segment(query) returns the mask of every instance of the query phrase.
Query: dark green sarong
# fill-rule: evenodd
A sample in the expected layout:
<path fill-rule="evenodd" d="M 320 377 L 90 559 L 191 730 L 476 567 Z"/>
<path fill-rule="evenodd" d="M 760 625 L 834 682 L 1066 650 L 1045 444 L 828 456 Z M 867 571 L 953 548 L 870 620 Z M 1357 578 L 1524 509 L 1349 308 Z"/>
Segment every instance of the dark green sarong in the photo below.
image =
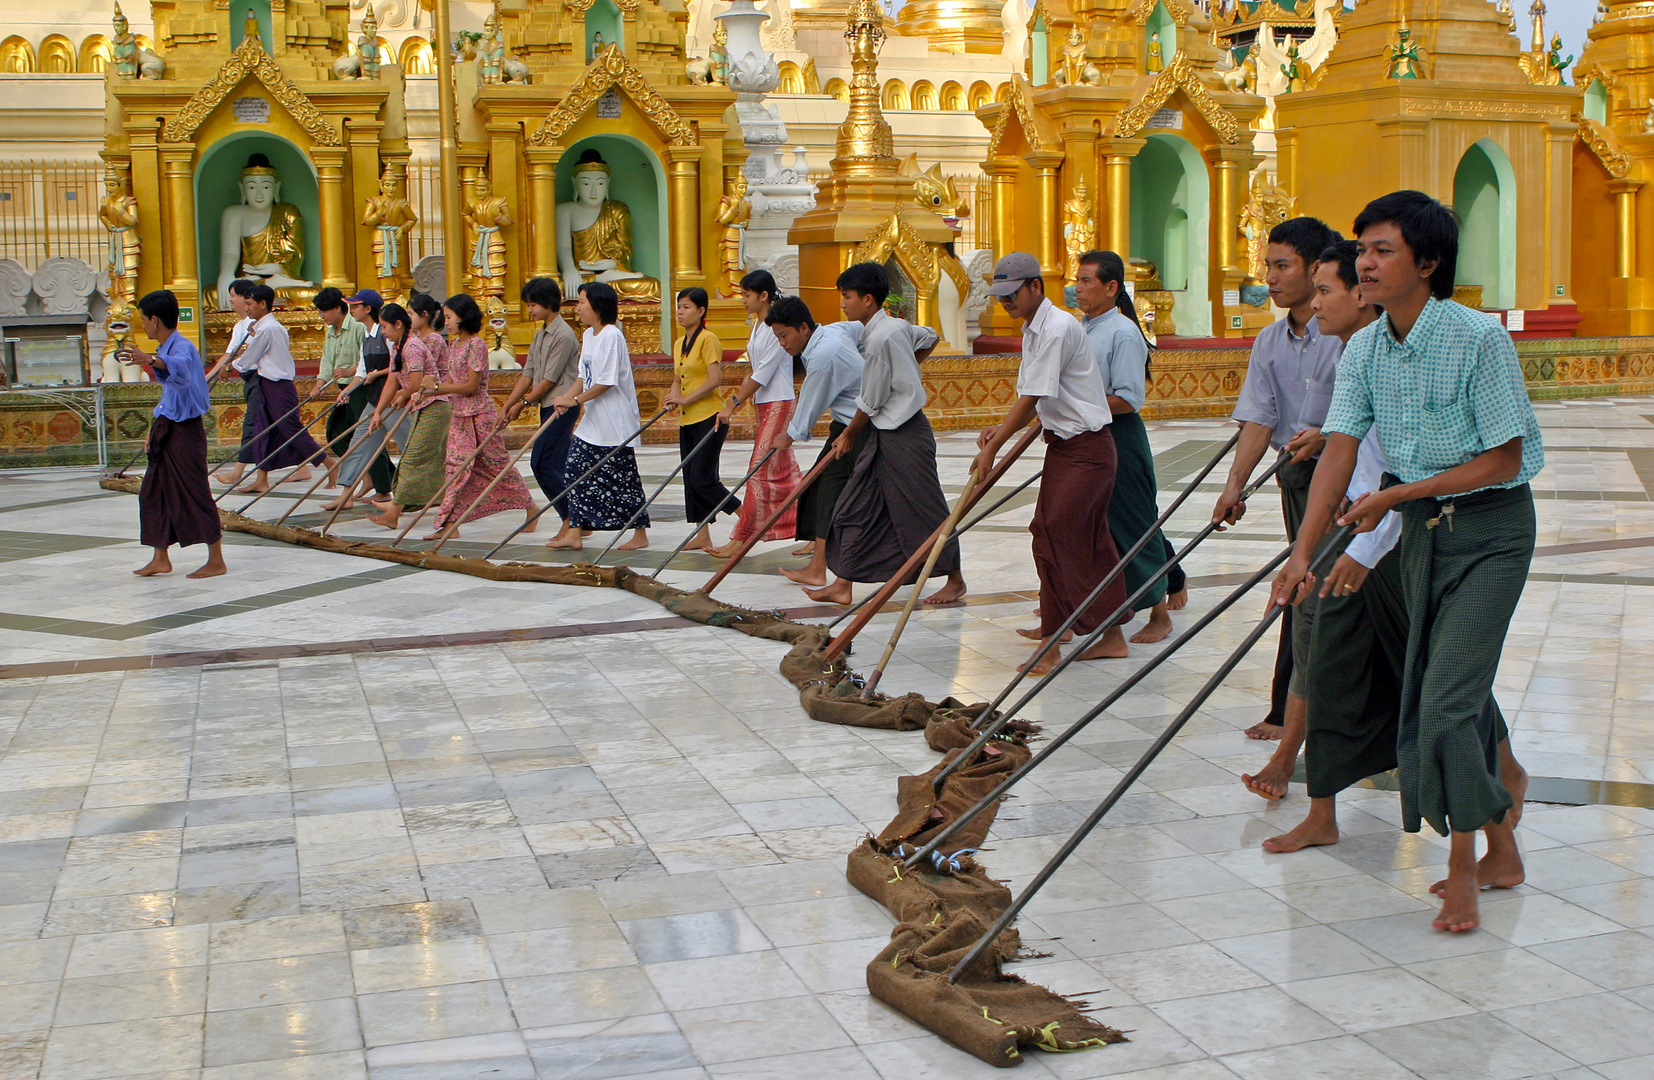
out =
<path fill-rule="evenodd" d="M 1498 746 L 1504 728 L 1490 694 L 1509 624 L 1524 587 L 1537 536 L 1532 490 L 1525 484 L 1448 499 L 1455 512 L 1444 516 L 1441 501 L 1421 498 L 1401 505 L 1404 524 L 1400 548 L 1403 585 L 1409 619 L 1397 749 L 1405 830 L 1419 832 L 1422 818 L 1441 834 L 1476 831 L 1490 822 L 1501 822 L 1514 801 L 1499 777 Z"/>
<path fill-rule="evenodd" d="M 1143 420 L 1137 412 L 1115 414 L 1110 425 L 1118 455 L 1114 489 L 1109 501 L 1108 519 L 1109 529 L 1118 550 L 1123 554 L 1154 526 L 1159 516 L 1154 461 Z M 1166 564 L 1169 545 L 1158 535 L 1133 558 L 1124 571 L 1127 595 L 1131 596 Z M 1134 605 L 1137 610 L 1146 610 L 1163 601 L 1167 591 L 1167 577 L 1163 576 Z"/>

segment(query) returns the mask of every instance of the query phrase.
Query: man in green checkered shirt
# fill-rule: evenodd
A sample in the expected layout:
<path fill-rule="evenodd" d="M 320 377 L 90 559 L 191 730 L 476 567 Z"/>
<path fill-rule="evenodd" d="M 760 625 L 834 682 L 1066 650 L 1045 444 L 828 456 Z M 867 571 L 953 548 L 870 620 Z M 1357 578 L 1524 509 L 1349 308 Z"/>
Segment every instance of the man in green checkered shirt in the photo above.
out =
<path fill-rule="evenodd" d="M 1451 839 L 1448 877 L 1431 889 L 1444 900 L 1435 928 L 1463 932 L 1479 925 L 1477 896 L 1481 887 L 1511 887 L 1523 881 L 1523 865 L 1513 836 L 1528 778 L 1509 754 L 1503 724 L 1487 703 L 1511 617 L 1524 587 L 1537 531 L 1530 480 L 1544 464 L 1541 438 L 1510 336 L 1494 319 L 1451 301 L 1458 246 L 1458 222 L 1452 211 L 1422 192 L 1401 190 L 1369 203 L 1354 224 L 1361 252 L 1356 265 L 1364 298 L 1383 307 L 1386 316 L 1355 334 L 1344 351 L 1323 432 L 1328 436 L 1292 557 L 1274 583 L 1273 604 L 1294 603 L 1314 585 L 1308 565 L 1332 519 L 1371 530 L 1391 508 L 1402 513 L 1401 561 L 1409 624 L 1397 752 L 1405 829 L 1416 832 L 1424 821 Z M 1392 472 L 1381 489 L 1342 507 L 1360 439 L 1374 427 Z M 1477 863 L 1476 831 L 1486 831 L 1489 852 Z"/>

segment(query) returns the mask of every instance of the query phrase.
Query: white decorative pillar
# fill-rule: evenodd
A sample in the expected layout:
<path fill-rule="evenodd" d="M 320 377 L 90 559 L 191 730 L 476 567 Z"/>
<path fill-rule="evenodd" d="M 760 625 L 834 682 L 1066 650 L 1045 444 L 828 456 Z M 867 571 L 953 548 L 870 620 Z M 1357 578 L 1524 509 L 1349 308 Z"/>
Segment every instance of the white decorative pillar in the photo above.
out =
<path fill-rule="evenodd" d="M 796 148 L 793 166 L 784 166 L 780 156 L 788 135 L 775 107 L 763 100 L 780 82 L 778 65 L 762 41 L 762 29 L 771 16 L 755 7 L 753 0 L 730 0 L 729 9 L 715 16 L 726 28 L 729 63 L 728 86 L 737 93 L 736 111 L 748 157 L 743 166 L 753 213 L 745 231 L 743 252 L 746 269 L 769 269 L 784 290 L 795 291 L 798 285 L 796 250 L 785 240 L 794 217 L 814 207 L 814 185 L 810 183 L 803 148 Z"/>

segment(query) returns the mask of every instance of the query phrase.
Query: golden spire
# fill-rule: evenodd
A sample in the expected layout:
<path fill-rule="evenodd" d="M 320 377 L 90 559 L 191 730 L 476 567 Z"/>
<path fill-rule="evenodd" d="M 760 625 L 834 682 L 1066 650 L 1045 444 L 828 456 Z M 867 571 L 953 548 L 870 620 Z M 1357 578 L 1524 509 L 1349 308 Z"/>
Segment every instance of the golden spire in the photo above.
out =
<path fill-rule="evenodd" d="M 848 12 L 845 34 L 853 72 L 848 113 L 838 132 L 834 171 L 841 175 L 895 175 L 900 164 L 893 154 L 892 131 L 882 114 L 877 69 L 878 53 L 886 37 L 883 12 L 877 0 L 853 0 Z"/>

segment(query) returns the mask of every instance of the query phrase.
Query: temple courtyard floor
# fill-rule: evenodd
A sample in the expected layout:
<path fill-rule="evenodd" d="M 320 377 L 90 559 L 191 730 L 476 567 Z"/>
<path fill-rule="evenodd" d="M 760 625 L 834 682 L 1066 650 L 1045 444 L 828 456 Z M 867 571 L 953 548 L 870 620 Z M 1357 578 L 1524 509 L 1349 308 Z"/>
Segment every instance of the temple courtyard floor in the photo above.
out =
<path fill-rule="evenodd" d="M 776 669 L 786 646 L 688 622 L 620 590 L 490 581 L 227 535 L 228 577 L 187 581 L 202 551 L 173 552 L 178 574 L 142 581 L 136 499 L 100 490 L 91 471 L 53 470 L 0 478 L 0 1080 L 439 1080 L 631 1077 L 969 1078 L 995 1072 L 867 995 L 864 970 L 889 937 L 892 918 L 844 880 L 845 854 L 894 815 L 897 777 L 935 764 L 920 735 L 812 723 Z M 1013 968 L 1032 981 L 1087 999 L 1131 1041 L 1068 1055 L 1027 1054 L 1020 1077 L 1290 1080 L 1654 1078 L 1654 398 L 1540 404 L 1549 461 L 1538 482 L 1539 547 L 1496 686 L 1534 789 L 1520 830 L 1529 883 L 1483 897 L 1482 930 L 1455 937 L 1432 931 L 1429 889 L 1446 864 L 1440 837 L 1400 833 L 1397 797 L 1380 783 L 1347 793 L 1338 846 L 1277 857 L 1258 842 L 1296 823 L 1308 802 L 1300 784 L 1274 809 L 1240 786 L 1270 748 L 1241 735 L 1266 712 L 1275 636 L 1266 637 L 1029 907 L 1018 925 L 1040 957 Z M 1000 813 L 981 861 L 1019 891 L 1260 617 L 1263 593 L 1248 597 L 1037 771 Z M 981 700 L 995 694 L 1021 659 L 1037 585 L 1029 554 L 1030 491 L 965 538 L 969 604 L 915 615 L 881 688 Z M 1193 553 L 1187 626 L 1285 543 L 1272 490 L 1239 525 Z M 1074 666 L 1027 710 L 1051 732 L 1078 716 L 1163 645 Z M 748 560 L 717 595 L 809 621 L 833 616 L 775 575 L 792 545 L 772 543 Z M 1152 423 L 1164 504 L 1229 434 L 1217 421 Z M 646 568 L 683 536 L 681 493 L 663 495 Z M 1219 471 L 1173 520 L 1173 544 L 1197 531 L 1222 479 Z M 942 438 L 942 476 L 952 498 L 966 475 L 973 438 Z M 520 519 L 513 513 L 467 527 L 455 550 L 477 555 Z M 887 612 L 858 641 L 857 666 L 870 669 L 896 617 Z M 646 484 L 666 477 L 676 449 L 649 446 L 639 457 Z M 714 564 L 690 555 L 663 576 L 694 588 Z M 510 556 L 547 559 L 543 535 L 519 537 Z M 340 519 L 342 535 L 384 538 L 355 512 Z M 723 473 L 740 475 L 747 448 L 729 448 Z M 285 492 L 254 508 L 268 518 L 292 504 Z M 320 525 L 312 502 L 291 520 Z"/>

